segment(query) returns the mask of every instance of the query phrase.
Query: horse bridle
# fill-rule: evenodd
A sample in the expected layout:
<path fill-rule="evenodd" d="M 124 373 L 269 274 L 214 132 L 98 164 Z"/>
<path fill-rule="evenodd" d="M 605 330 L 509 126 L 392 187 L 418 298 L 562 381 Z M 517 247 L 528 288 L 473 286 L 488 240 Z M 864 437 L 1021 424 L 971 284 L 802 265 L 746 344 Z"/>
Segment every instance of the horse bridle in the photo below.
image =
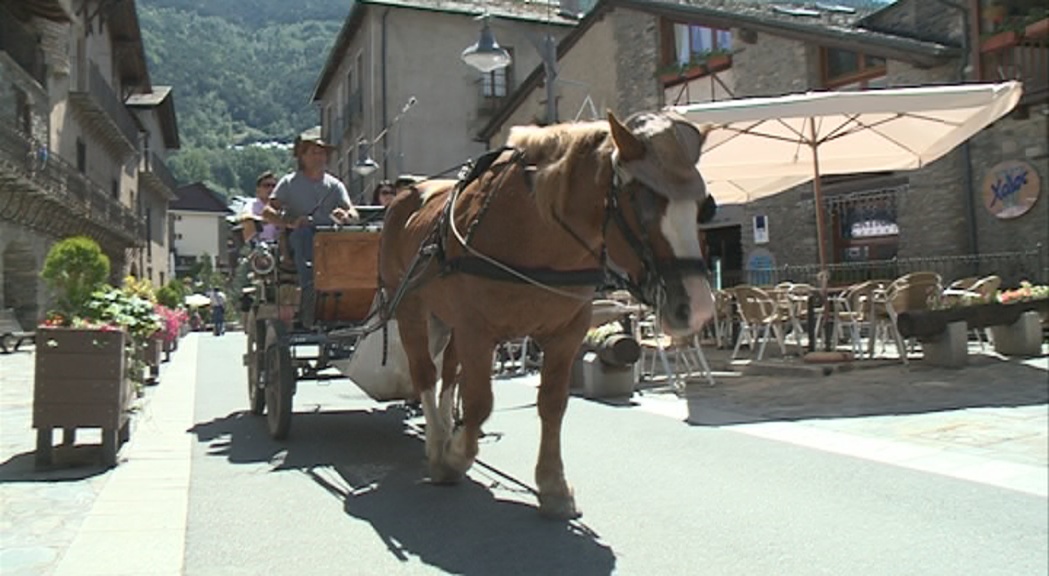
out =
<path fill-rule="evenodd" d="M 609 222 L 613 222 L 642 265 L 640 278 L 636 282 L 630 278 L 628 274 L 620 274 L 609 266 L 606 246 L 603 242 L 600 258 L 601 265 L 611 276 L 637 300 L 650 307 L 661 308 L 667 292 L 667 277 L 676 277 L 681 278 L 692 275 L 709 276 L 709 268 L 703 258 L 681 258 L 657 259 L 652 250 L 652 243 L 647 232 L 637 195 L 626 190 L 620 172 L 621 168 L 613 162 L 613 172 L 612 183 L 606 198 L 605 216 L 602 228 L 602 240 L 607 236 Z M 628 223 L 619 200 L 620 193 L 628 193 L 632 210 L 640 232 L 640 237 Z M 648 188 L 645 184 L 638 182 L 637 185 Z M 649 193 L 656 193 L 649 188 Z"/>

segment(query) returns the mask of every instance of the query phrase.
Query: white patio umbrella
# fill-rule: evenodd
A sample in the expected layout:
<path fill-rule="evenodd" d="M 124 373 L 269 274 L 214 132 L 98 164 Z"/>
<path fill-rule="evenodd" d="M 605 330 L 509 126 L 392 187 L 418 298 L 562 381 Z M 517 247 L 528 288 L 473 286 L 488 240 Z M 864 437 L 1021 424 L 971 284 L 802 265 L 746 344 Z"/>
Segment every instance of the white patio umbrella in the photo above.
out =
<path fill-rule="evenodd" d="M 1021 83 L 1015 81 L 996 84 L 970 84 L 843 92 L 814 92 L 770 98 L 752 98 L 670 107 L 696 124 L 711 124 L 698 167 L 711 186 L 711 192 L 719 202 L 747 201 L 774 194 L 813 178 L 814 184 L 820 263 L 825 269 L 826 261 L 820 175 L 916 169 L 933 162 L 1013 109 L 1022 95 Z"/>
<path fill-rule="evenodd" d="M 184 300 L 185 304 L 191 307 L 199 307 L 209 305 L 212 300 L 206 295 L 198 293 L 194 293 L 186 296 Z"/>

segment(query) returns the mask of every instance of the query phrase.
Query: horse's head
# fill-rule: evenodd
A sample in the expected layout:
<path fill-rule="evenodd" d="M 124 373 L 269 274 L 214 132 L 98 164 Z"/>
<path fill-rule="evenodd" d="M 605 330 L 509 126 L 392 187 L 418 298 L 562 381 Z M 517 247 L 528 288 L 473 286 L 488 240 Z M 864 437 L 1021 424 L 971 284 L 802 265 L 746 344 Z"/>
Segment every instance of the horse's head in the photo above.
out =
<path fill-rule="evenodd" d="M 612 156 L 615 179 L 607 208 L 610 224 L 605 231 L 609 258 L 626 273 L 643 300 L 659 309 L 664 328 L 670 334 L 678 335 L 696 332 L 713 316 L 714 300 L 700 246 L 698 224 L 701 206 L 709 207 L 707 189 L 697 167 L 705 133 L 683 118 L 668 112 L 634 114 L 622 123 L 609 111 L 609 123 L 615 147 Z"/>

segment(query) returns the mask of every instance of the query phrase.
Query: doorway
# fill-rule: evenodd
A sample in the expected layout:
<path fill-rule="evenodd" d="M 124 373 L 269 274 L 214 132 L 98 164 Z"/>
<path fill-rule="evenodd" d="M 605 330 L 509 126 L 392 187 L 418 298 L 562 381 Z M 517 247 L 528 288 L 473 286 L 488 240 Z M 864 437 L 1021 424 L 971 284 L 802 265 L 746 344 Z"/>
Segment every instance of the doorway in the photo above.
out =
<path fill-rule="evenodd" d="M 710 266 L 713 278 L 717 280 L 716 272 L 720 262 L 720 287 L 723 288 L 737 285 L 743 283 L 743 264 L 742 225 L 732 225 L 701 230 L 705 258 Z"/>

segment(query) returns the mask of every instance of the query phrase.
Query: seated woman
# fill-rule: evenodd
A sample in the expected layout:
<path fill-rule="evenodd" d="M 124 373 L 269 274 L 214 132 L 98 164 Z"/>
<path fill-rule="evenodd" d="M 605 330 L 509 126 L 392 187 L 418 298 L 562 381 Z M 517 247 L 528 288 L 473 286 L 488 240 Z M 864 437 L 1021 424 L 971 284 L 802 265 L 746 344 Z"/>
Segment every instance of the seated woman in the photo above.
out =
<path fill-rule="evenodd" d="M 381 180 L 375 187 L 371 196 L 371 200 L 370 204 L 374 206 L 388 206 L 395 196 L 397 191 L 393 183 L 387 180 Z"/>

